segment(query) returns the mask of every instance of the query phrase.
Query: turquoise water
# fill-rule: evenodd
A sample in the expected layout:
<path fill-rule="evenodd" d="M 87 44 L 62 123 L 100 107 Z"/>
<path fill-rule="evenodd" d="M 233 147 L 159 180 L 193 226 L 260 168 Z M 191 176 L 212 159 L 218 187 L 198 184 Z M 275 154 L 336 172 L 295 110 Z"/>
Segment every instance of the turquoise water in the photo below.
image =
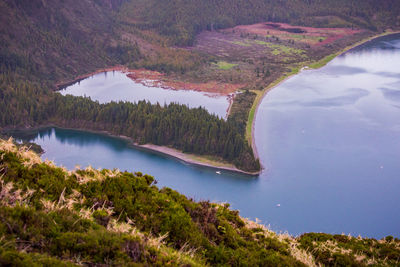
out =
<path fill-rule="evenodd" d="M 137 102 L 141 100 L 149 101 L 154 104 L 158 103 L 162 105 L 173 102 L 183 104 L 193 108 L 202 106 L 210 112 L 215 114 L 222 118 L 226 117 L 229 106 L 229 96 L 213 93 L 209 93 L 187 90 L 177 90 L 165 89 L 157 87 L 149 86 L 136 82 L 129 78 L 126 73 L 119 71 L 110 71 L 97 74 L 76 83 L 59 92 L 64 95 L 86 96 L 101 103 L 105 103 L 113 101 L 122 101 Z M 153 81 L 147 81 L 149 85 Z"/>
<path fill-rule="evenodd" d="M 272 91 L 263 99 L 256 118 L 255 131 L 256 142 L 261 161 L 266 169 L 257 179 L 223 172 L 219 176 L 214 170 L 192 166 L 171 158 L 133 148 L 124 140 L 87 132 L 59 129 L 43 129 L 32 134 L 30 139 L 41 145 L 46 151 L 43 156 L 71 169 L 77 164 L 84 166 L 91 165 L 97 168 L 118 168 L 122 170 L 141 171 L 155 176 L 159 186 L 167 186 L 196 199 L 231 203 L 232 207 L 240 210 L 241 215 L 253 219 L 258 218 L 274 230 L 285 231 L 295 235 L 307 232 L 348 233 L 378 238 L 388 235 L 400 237 L 400 34 L 376 40 L 351 51 L 337 58 L 322 69 L 305 71 L 283 83 Z"/>

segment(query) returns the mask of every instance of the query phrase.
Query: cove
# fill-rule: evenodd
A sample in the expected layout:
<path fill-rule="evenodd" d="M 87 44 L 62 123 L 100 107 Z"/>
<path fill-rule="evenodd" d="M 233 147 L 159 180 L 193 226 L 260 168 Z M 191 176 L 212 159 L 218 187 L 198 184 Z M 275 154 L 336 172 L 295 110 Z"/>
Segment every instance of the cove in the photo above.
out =
<path fill-rule="evenodd" d="M 161 87 L 150 86 L 137 82 L 128 77 L 126 72 L 118 71 L 108 71 L 96 74 L 67 87 L 59 92 L 64 95 L 82 96 L 86 96 L 101 103 L 105 103 L 113 101 L 118 102 L 118 101 L 137 102 L 143 100 L 149 101 L 153 104 L 159 103 L 161 105 L 172 103 L 172 102 L 186 105 L 192 108 L 202 107 L 222 118 L 226 118 L 228 109 L 230 105 L 230 101 L 229 96 L 215 93 L 207 93 L 190 90 L 176 90 L 160 88 Z M 146 84 L 151 85 L 152 81 L 148 80 Z"/>
<path fill-rule="evenodd" d="M 379 238 L 389 235 L 400 236 L 400 149 L 400 35 L 394 35 L 371 41 L 335 59 L 326 66 L 318 70 L 303 71 L 280 85 L 267 94 L 260 105 L 255 122 L 255 139 L 261 162 L 266 169 L 257 179 L 224 172 L 220 176 L 210 169 L 192 166 L 168 157 L 132 148 L 127 141 L 103 135 L 86 132 L 53 128 L 36 131 L 26 138 L 40 144 L 46 152 L 41 156 L 72 169 L 77 164 L 83 167 L 89 164 L 96 168 L 117 168 L 130 171 L 140 171 L 155 176 L 159 187 L 167 186 L 196 199 L 230 203 L 234 209 L 240 210 L 242 216 L 253 219 L 258 218 L 274 230 L 286 231 L 295 235 L 307 232 L 343 233 Z"/>

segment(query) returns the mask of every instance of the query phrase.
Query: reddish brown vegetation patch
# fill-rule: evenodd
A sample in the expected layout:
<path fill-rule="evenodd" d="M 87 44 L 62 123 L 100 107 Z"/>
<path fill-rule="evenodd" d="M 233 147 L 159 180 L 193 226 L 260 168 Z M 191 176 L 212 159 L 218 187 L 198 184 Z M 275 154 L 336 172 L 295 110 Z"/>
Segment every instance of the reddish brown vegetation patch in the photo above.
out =
<path fill-rule="evenodd" d="M 127 76 L 136 82 L 140 83 L 147 86 L 158 87 L 166 89 L 177 90 L 188 90 L 215 93 L 226 95 L 233 93 L 237 91 L 245 85 L 241 84 L 233 84 L 223 83 L 215 81 L 211 81 L 203 83 L 196 83 L 174 80 L 159 72 L 141 69 L 139 70 L 129 70 Z"/>
<path fill-rule="evenodd" d="M 282 23 L 278 23 L 267 22 L 250 25 L 245 25 L 237 26 L 233 28 L 224 30 L 226 32 L 231 32 L 233 31 L 241 33 L 245 33 L 256 34 L 260 36 L 274 36 L 284 40 L 288 40 L 293 39 L 296 41 L 318 46 L 323 45 L 330 44 L 337 40 L 347 36 L 362 32 L 363 31 L 358 29 L 342 28 L 320 28 L 297 26 L 293 26 L 288 24 Z"/>
<path fill-rule="evenodd" d="M 160 72 L 143 69 L 129 69 L 120 65 L 115 67 L 111 67 L 98 70 L 94 72 L 79 76 L 74 80 L 57 84 L 57 89 L 62 89 L 73 84 L 96 74 L 104 72 L 115 71 L 120 71 L 126 73 L 128 77 L 134 81 L 150 87 L 157 87 L 172 90 L 188 90 L 212 93 L 215 93 L 223 95 L 229 95 L 236 92 L 241 88 L 244 87 L 244 84 L 236 84 L 224 83 L 215 81 L 211 81 L 203 83 L 197 83 L 181 81 L 175 80 Z"/>

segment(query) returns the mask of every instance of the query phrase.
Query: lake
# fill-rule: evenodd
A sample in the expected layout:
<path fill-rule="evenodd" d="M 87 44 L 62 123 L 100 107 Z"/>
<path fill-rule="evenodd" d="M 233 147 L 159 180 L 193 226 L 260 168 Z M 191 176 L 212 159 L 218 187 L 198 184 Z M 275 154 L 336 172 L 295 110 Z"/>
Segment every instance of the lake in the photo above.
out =
<path fill-rule="evenodd" d="M 77 164 L 83 166 L 91 165 L 96 168 L 118 168 L 122 170 L 139 171 L 153 175 L 158 181 L 158 186 L 167 186 L 196 199 L 231 203 L 232 208 L 240 210 L 242 216 L 253 219 L 258 218 L 274 230 L 283 231 L 296 235 L 306 232 L 344 233 L 379 238 L 389 235 L 400 237 L 400 34 L 372 41 L 337 58 L 321 69 L 304 71 L 281 84 L 266 95 L 259 108 L 255 124 L 255 138 L 262 165 L 267 169 L 256 178 L 222 172 L 221 176 L 211 169 L 192 166 L 171 158 L 133 148 L 124 140 L 94 133 L 61 129 L 43 129 L 32 134 L 30 139 L 41 145 L 46 152 L 43 156 L 71 169 Z M 100 73 L 99 84 L 102 97 L 114 97 L 101 83 L 110 81 Z"/>
<path fill-rule="evenodd" d="M 202 107 L 222 118 L 226 118 L 227 113 L 230 103 L 229 96 L 213 93 L 208 93 L 190 90 L 174 90 L 151 86 L 147 86 L 139 82 L 136 82 L 127 76 L 130 72 L 112 71 L 99 73 L 67 87 L 59 92 L 64 95 L 82 96 L 86 96 L 101 103 L 105 103 L 113 101 L 117 101 L 137 102 L 143 100 L 149 101 L 154 104 L 158 103 L 161 105 L 168 104 L 172 102 L 186 105 L 192 108 Z M 147 81 L 148 85 L 153 81 Z"/>

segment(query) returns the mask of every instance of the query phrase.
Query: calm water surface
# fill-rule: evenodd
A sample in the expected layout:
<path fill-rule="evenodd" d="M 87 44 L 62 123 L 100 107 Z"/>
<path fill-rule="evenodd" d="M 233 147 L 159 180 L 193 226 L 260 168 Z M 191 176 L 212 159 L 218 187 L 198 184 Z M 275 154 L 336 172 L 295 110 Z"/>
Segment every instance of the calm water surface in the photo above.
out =
<path fill-rule="evenodd" d="M 272 229 L 286 231 L 296 235 L 305 232 L 348 233 L 378 238 L 388 235 L 400 237 L 400 42 L 400 35 L 376 40 L 337 58 L 320 70 L 305 71 L 290 79 L 271 91 L 264 99 L 257 114 L 255 138 L 262 163 L 267 169 L 257 179 L 224 173 L 218 175 L 212 170 L 191 166 L 170 158 L 134 149 L 122 140 L 92 133 L 58 129 L 42 130 L 31 138 L 47 151 L 43 156 L 69 168 L 74 168 L 75 164 L 106 168 L 118 168 L 131 171 L 140 171 L 154 175 L 161 186 L 168 186 L 198 200 L 209 199 L 213 201 L 230 202 L 234 208 L 240 210 L 242 216 L 261 219 L 263 223 L 271 225 Z"/>
<path fill-rule="evenodd" d="M 141 100 L 146 100 L 152 103 L 168 104 L 172 102 L 183 104 L 193 108 L 202 106 L 210 112 L 215 114 L 222 118 L 226 117 L 229 106 L 229 98 L 225 95 L 186 90 L 173 90 L 156 87 L 146 86 L 140 83 L 134 81 L 127 76 L 128 73 L 117 71 L 108 71 L 110 72 L 99 73 L 72 85 L 59 92 L 64 95 L 86 96 L 101 103 L 105 103 L 113 101 L 122 101 L 137 102 Z"/>

